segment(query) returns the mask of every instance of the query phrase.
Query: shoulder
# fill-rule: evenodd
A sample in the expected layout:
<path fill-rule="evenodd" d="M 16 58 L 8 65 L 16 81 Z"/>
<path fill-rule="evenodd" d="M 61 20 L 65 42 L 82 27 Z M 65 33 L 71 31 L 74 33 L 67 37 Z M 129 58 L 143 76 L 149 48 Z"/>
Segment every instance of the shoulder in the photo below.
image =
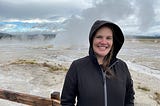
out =
<path fill-rule="evenodd" d="M 70 73 L 74 73 L 81 72 L 79 70 L 83 71 L 81 70 L 86 70 L 87 67 L 89 67 L 89 65 L 91 62 L 89 56 L 85 56 L 87 57 L 80 58 L 76 60 L 74 60 L 70 66 L 69 70 L 67 71 Z"/>
<path fill-rule="evenodd" d="M 80 58 L 76 60 L 73 61 L 70 67 L 74 67 L 75 70 L 84 70 L 89 69 L 94 66 L 93 65 L 93 64 L 89 56 L 85 56 L 87 57 Z"/>
<path fill-rule="evenodd" d="M 115 66 L 116 70 L 117 70 L 122 73 L 125 74 L 130 74 L 128 67 L 125 61 L 121 60 L 122 59 L 117 59 L 117 62 Z"/>
<path fill-rule="evenodd" d="M 83 65 L 88 63 L 90 60 L 89 56 L 87 56 L 77 59 L 72 61 L 74 62 L 72 62 L 70 67 L 79 67 L 83 66 Z"/>
<path fill-rule="evenodd" d="M 89 56 L 84 56 L 86 57 L 83 57 L 73 61 L 72 64 L 79 64 L 77 65 L 81 64 L 85 64 L 89 62 L 90 62 L 90 60 Z"/>
<path fill-rule="evenodd" d="M 131 74 L 129 69 L 125 61 L 121 60 L 122 59 L 117 59 L 117 65 L 116 63 L 115 68 L 116 76 L 120 79 L 126 80 L 128 84 L 128 81 L 131 81 L 132 77 L 131 79 Z"/>
<path fill-rule="evenodd" d="M 117 57 L 117 61 L 120 66 L 127 67 L 128 69 L 128 67 L 125 61 L 122 60 L 118 58 Z"/>

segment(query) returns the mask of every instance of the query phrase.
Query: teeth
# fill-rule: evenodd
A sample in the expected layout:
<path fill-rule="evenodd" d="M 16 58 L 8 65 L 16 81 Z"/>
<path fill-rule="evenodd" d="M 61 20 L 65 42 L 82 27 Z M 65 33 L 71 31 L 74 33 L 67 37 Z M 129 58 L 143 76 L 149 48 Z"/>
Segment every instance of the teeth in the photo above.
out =
<path fill-rule="evenodd" d="M 97 46 L 99 47 L 103 47 L 108 48 L 108 46 Z"/>
<path fill-rule="evenodd" d="M 98 47 L 102 50 L 105 50 L 107 47 L 102 46 Z"/>

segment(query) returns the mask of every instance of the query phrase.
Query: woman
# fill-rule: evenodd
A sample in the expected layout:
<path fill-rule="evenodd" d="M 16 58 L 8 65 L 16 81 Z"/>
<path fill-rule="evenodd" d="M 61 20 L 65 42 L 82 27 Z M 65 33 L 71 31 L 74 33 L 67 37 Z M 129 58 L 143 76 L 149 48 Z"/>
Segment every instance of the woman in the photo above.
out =
<path fill-rule="evenodd" d="M 90 45 L 89 50 L 89 56 L 73 61 L 66 76 L 62 92 L 61 99 L 61 105 L 64 106 L 73 106 L 75 105 L 75 101 L 77 101 L 77 106 L 134 106 L 134 98 L 133 81 L 132 81 L 130 73 L 127 66 L 125 62 L 121 60 L 116 57 L 124 42 L 124 37 L 122 32 L 120 28 L 116 24 L 102 20 L 97 20 L 93 25 L 90 31 L 89 38 Z"/>

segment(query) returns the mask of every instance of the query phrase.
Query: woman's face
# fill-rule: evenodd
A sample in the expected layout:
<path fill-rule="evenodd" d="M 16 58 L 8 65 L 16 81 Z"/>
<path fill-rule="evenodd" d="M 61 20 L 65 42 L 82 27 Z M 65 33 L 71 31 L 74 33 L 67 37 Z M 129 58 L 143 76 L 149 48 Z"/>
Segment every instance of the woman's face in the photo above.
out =
<path fill-rule="evenodd" d="M 108 54 L 112 47 L 113 43 L 113 33 L 111 29 L 105 26 L 101 28 L 96 32 L 96 33 L 93 39 L 93 49 L 97 58 L 103 58 Z"/>

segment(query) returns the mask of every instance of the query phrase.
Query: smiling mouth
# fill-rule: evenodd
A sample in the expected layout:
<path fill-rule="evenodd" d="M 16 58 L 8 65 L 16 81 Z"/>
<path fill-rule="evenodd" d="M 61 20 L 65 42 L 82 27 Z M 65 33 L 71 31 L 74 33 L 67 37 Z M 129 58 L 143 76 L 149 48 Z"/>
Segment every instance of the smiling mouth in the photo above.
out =
<path fill-rule="evenodd" d="M 99 46 L 97 47 L 101 50 L 106 50 L 109 46 Z"/>

